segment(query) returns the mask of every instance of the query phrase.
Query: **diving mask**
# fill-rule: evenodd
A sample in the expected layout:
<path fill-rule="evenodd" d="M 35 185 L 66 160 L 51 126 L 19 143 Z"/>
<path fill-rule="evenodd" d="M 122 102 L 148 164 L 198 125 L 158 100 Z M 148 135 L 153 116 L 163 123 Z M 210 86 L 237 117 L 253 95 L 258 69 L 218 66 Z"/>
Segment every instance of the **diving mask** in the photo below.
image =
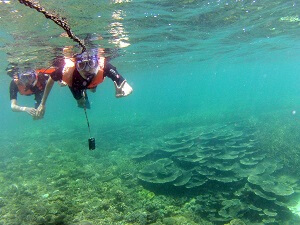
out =
<path fill-rule="evenodd" d="M 76 67 L 78 71 L 83 71 L 87 66 L 93 69 L 97 68 L 98 64 L 98 56 L 96 55 L 90 55 L 86 52 L 84 52 L 76 57 Z"/>
<path fill-rule="evenodd" d="M 18 75 L 18 79 L 25 85 L 31 85 L 36 79 L 36 75 L 35 71 L 31 70 L 31 71 L 22 72 L 21 74 L 19 71 Z"/>

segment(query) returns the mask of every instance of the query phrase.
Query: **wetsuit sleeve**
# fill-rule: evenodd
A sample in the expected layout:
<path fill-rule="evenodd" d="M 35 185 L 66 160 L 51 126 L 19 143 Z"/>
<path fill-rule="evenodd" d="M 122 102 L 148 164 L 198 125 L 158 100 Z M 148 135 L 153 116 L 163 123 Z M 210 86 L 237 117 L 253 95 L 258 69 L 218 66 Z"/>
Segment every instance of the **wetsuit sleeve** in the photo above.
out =
<path fill-rule="evenodd" d="M 12 80 L 10 84 L 10 89 L 9 87 L 10 91 L 10 100 L 15 99 L 17 99 L 18 88 L 15 82 Z"/>
<path fill-rule="evenodd" d="M 118 86 L 125 80 L 118 72 L 114 66 L 107 62 L 105 65 L 104 70 L 104 76 L 109 77 L 111 80 L 116 82 Z"/>
<path fill-rule="evenodd" d="M 41 102 L 43 95 L 43 91 L 37 91 L 35 94 L 35 108 L 37 109 Z"/>

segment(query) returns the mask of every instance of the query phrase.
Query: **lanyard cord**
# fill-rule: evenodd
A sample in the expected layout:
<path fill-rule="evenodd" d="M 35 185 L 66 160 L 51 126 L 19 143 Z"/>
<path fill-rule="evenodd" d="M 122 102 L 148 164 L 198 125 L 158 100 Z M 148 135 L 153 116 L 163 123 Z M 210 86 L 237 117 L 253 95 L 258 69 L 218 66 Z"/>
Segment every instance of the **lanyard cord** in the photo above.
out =
<path fill-rule="evenodd" d="M 88 127 L 89 133 L 90 138 L 91 136 L 90 126 L 89 122 L 86 109 L 86 105 L 84 102 L 84 110 L 85 114 Z M 86 101 L 86 94 L 84 90 L 83 92 L 83 96 L 85 101 Z"/>

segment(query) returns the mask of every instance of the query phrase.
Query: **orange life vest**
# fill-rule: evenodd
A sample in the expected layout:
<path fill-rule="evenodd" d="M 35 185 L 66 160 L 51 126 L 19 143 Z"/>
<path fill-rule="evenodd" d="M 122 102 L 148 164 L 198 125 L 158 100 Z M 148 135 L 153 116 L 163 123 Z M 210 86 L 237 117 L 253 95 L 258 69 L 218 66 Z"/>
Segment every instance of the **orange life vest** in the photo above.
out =
<path fill-rule="evenodd" d="M 71 86 L 72 88 L 73 74 L 76 68 L 75 63 L 70 59 L 65 59 L 65 65 L 63 69 L 62 81 L 66 82 L 70 88 Z M 105 59 L 104 57 L 100 57 L 98 60 L 98 72 L 93 78 L 91 82 L 87 87 L 89 89 L 95 88 L 98 84 L 102 83 L 104 79 L 104 65 Z"/>
<path fill-rule="evenodd" d="M 14 81 L 18 88 L 19 93 L 22 95 L 31 95 L 35 93 L 31 90 L 32 89 L 26 87 L 22 82 L 21 83 L 16 75 L 14 78 Z M 42 71 L 44 75 L 46 73 L 42 70 L 37 70 L 35 71 L 36 73 L 36 82 L 35 86 L 41 91 L 43 91 L 45 86 L 42 83 L 40 78 L 39 80 L 39 75 Z"/>

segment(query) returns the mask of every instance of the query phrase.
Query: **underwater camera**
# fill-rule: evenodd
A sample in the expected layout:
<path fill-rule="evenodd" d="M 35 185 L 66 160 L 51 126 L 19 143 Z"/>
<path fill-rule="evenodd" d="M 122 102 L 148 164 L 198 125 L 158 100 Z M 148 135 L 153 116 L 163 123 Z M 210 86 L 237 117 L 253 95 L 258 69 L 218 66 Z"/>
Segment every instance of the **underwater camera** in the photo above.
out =
<path fill-rule="evenodd" d="M 89 138 L 88 141 L 89 146 L 89 150 L 95 150 L 95 138 Z"/>

